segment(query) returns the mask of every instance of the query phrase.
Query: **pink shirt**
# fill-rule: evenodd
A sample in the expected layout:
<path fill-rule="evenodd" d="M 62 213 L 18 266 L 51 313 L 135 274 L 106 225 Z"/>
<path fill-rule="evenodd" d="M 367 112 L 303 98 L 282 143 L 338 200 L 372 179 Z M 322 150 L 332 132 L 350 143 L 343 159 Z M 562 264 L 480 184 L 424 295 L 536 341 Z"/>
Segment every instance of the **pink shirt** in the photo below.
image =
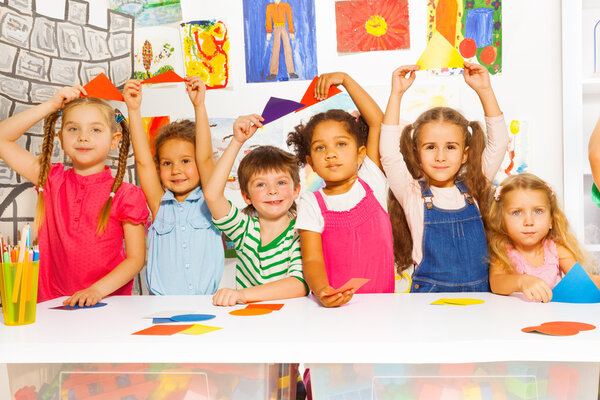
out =
<path fill-rule="evenodd" d="M 401 125 L 388 125 L 382 124 L 380 143 L 380 151 L 381 161 L 391 190 L 404 209 L 408 224 L 413 240 L 412 256 L 414 263 L 418 265 L 423 257 L 422 243 L 424 227 L 424 209 L 420 186 L 417 180 L 414 180 L 407 168 L 399 148 L 399 141 L 402 130 L 407 123 L 401 120 Z M 503 115 L 493 117 L 485 117 L 487 136 L 487 143 L 482 156 L 482 166 L 485 176 L 492 181 L 500 166 L 507 150 L 509 138 Z M 465 206 L 464 197 L 454 184 L 451 188 L 442 188 L 431 186 L 434 206 L 447 210 L 459 209 Z"/>
<path fill-rule="evenodd" d="M 123 240 L 124 236 L 122 222 L 129 221 L 135 224 L 146 222 L 149 214 L 142 190 L 136 186 L 128 183 L 122 183 L 114 197 L 107 228 L 99 238 L 96 232 L 99 214 L 110 193 L 114 179 L 108 166 L 102 172 L 87 176 L 80 176 L 60 163 L 52 165 L 44 190 L 45 210 L 45 218 L 38 235 L 40 251 L 40 271 L 38 289 L 38 303 L 62 296 L 70 296 L 75 292 L 86 288 L 106 275 L 125 259 Z M 131 281 L 113 293 L 121 295 L 131 294 L 133 281 Z"/>
<path fill-rule="evenodd" d="M 535 276 L 545 281 L 551 289 L 558 284 L 562 277 L 559 262 L 558 252 L 555 242 L 552 240 L 545 240 L 543 244 L 544 254 L 544 261 L 543 265 L 536 267 L 531 266 L 515 248 L 509 245 L 507 249 L 507 256 L 514 265 L 518 274 L 526 274 Z"/>

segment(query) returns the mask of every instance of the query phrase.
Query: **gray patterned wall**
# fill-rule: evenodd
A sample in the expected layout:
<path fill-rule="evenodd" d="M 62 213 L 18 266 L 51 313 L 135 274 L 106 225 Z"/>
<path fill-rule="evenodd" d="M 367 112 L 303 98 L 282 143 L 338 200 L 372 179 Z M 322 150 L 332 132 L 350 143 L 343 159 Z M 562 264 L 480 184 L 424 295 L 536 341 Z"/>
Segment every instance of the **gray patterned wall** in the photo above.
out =
<path fill-rule="evenodd" d="M 89 3 L 79 0 L 66 0 L 64 19 L 52 18 L 36 13 L 35 0 L 6 0 L 5 4 L 0 4 L 0 119 L 4 119 L 33 105 L 46 101 L 62 86 L 78 84 L 84 85 L 100 73 L 104 73 L 118 88 L 133 74 L 133 17 L 111 10 L 107 12 L 107 29 L 89 25 Z M 0 233 L 16 239 L 18 227 L 26 221 L 33 221 L 36 194 L 32 184 L 13 171 L 0 160 Z M 41 122 L 19 139 L 20 144 L 36 155 L 40 154 L 43 137 Z M 69 163 L 57 140 L 57 144 L 51 162 Z M 135 180 L 134 159 L 130 156 L 125 180 L 131 182 Z M 109 157 L 108 165 L 116 172 L 118 153 L 116 152 Z M 122 109 L 125 104 L 115 103 Z"/>

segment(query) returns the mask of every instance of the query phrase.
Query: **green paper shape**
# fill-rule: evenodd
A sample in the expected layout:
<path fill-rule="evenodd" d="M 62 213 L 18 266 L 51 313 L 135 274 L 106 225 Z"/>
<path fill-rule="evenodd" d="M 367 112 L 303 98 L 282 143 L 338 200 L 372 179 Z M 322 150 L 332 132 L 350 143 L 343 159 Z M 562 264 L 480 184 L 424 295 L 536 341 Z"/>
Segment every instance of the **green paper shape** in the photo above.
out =
<path fill-rule="evenodd" d="M 592 185 L 591 194 L 592 200 L 595 205 L 599 207 L 600 207 L 600 192 L 594 182 Z"/>

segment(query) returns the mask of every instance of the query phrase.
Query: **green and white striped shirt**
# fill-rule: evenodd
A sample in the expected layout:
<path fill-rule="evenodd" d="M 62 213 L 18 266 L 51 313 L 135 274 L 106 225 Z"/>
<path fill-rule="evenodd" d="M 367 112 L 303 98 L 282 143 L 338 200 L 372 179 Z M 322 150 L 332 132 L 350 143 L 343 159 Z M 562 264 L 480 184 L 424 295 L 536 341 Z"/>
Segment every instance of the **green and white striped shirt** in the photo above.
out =
<path fill-rule="evenodd" d="M 267 245 L 261 245 L 259 218 L 246 215 L 232 204 L 228 215 L 218 220 L 213 219 L 215 226 L 222 231 L 234 242 L 236 251 L 236 289 L 245 288 L 279 280 L 290 276 L 297 278 L 309 289 L 303 277 L 299 235 L 295 229 L 295 219 L 291 221 L 289 225 L 280 235 Z"/>

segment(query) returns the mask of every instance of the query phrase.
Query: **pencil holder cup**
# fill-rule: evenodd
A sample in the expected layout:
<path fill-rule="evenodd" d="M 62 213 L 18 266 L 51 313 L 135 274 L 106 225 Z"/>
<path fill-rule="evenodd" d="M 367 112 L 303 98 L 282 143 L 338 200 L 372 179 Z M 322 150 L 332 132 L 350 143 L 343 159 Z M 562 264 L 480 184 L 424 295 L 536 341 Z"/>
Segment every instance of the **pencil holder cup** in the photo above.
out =
<path fill-rule="evenodd" d="M 39 267 L 39 261 L 31 261 L 33 262 L 11 263 L 1 263 L 0 282 L 0 291 L 4 321 L 5 325 L 24 325 L 33 323 L 35 321 Z"/>

